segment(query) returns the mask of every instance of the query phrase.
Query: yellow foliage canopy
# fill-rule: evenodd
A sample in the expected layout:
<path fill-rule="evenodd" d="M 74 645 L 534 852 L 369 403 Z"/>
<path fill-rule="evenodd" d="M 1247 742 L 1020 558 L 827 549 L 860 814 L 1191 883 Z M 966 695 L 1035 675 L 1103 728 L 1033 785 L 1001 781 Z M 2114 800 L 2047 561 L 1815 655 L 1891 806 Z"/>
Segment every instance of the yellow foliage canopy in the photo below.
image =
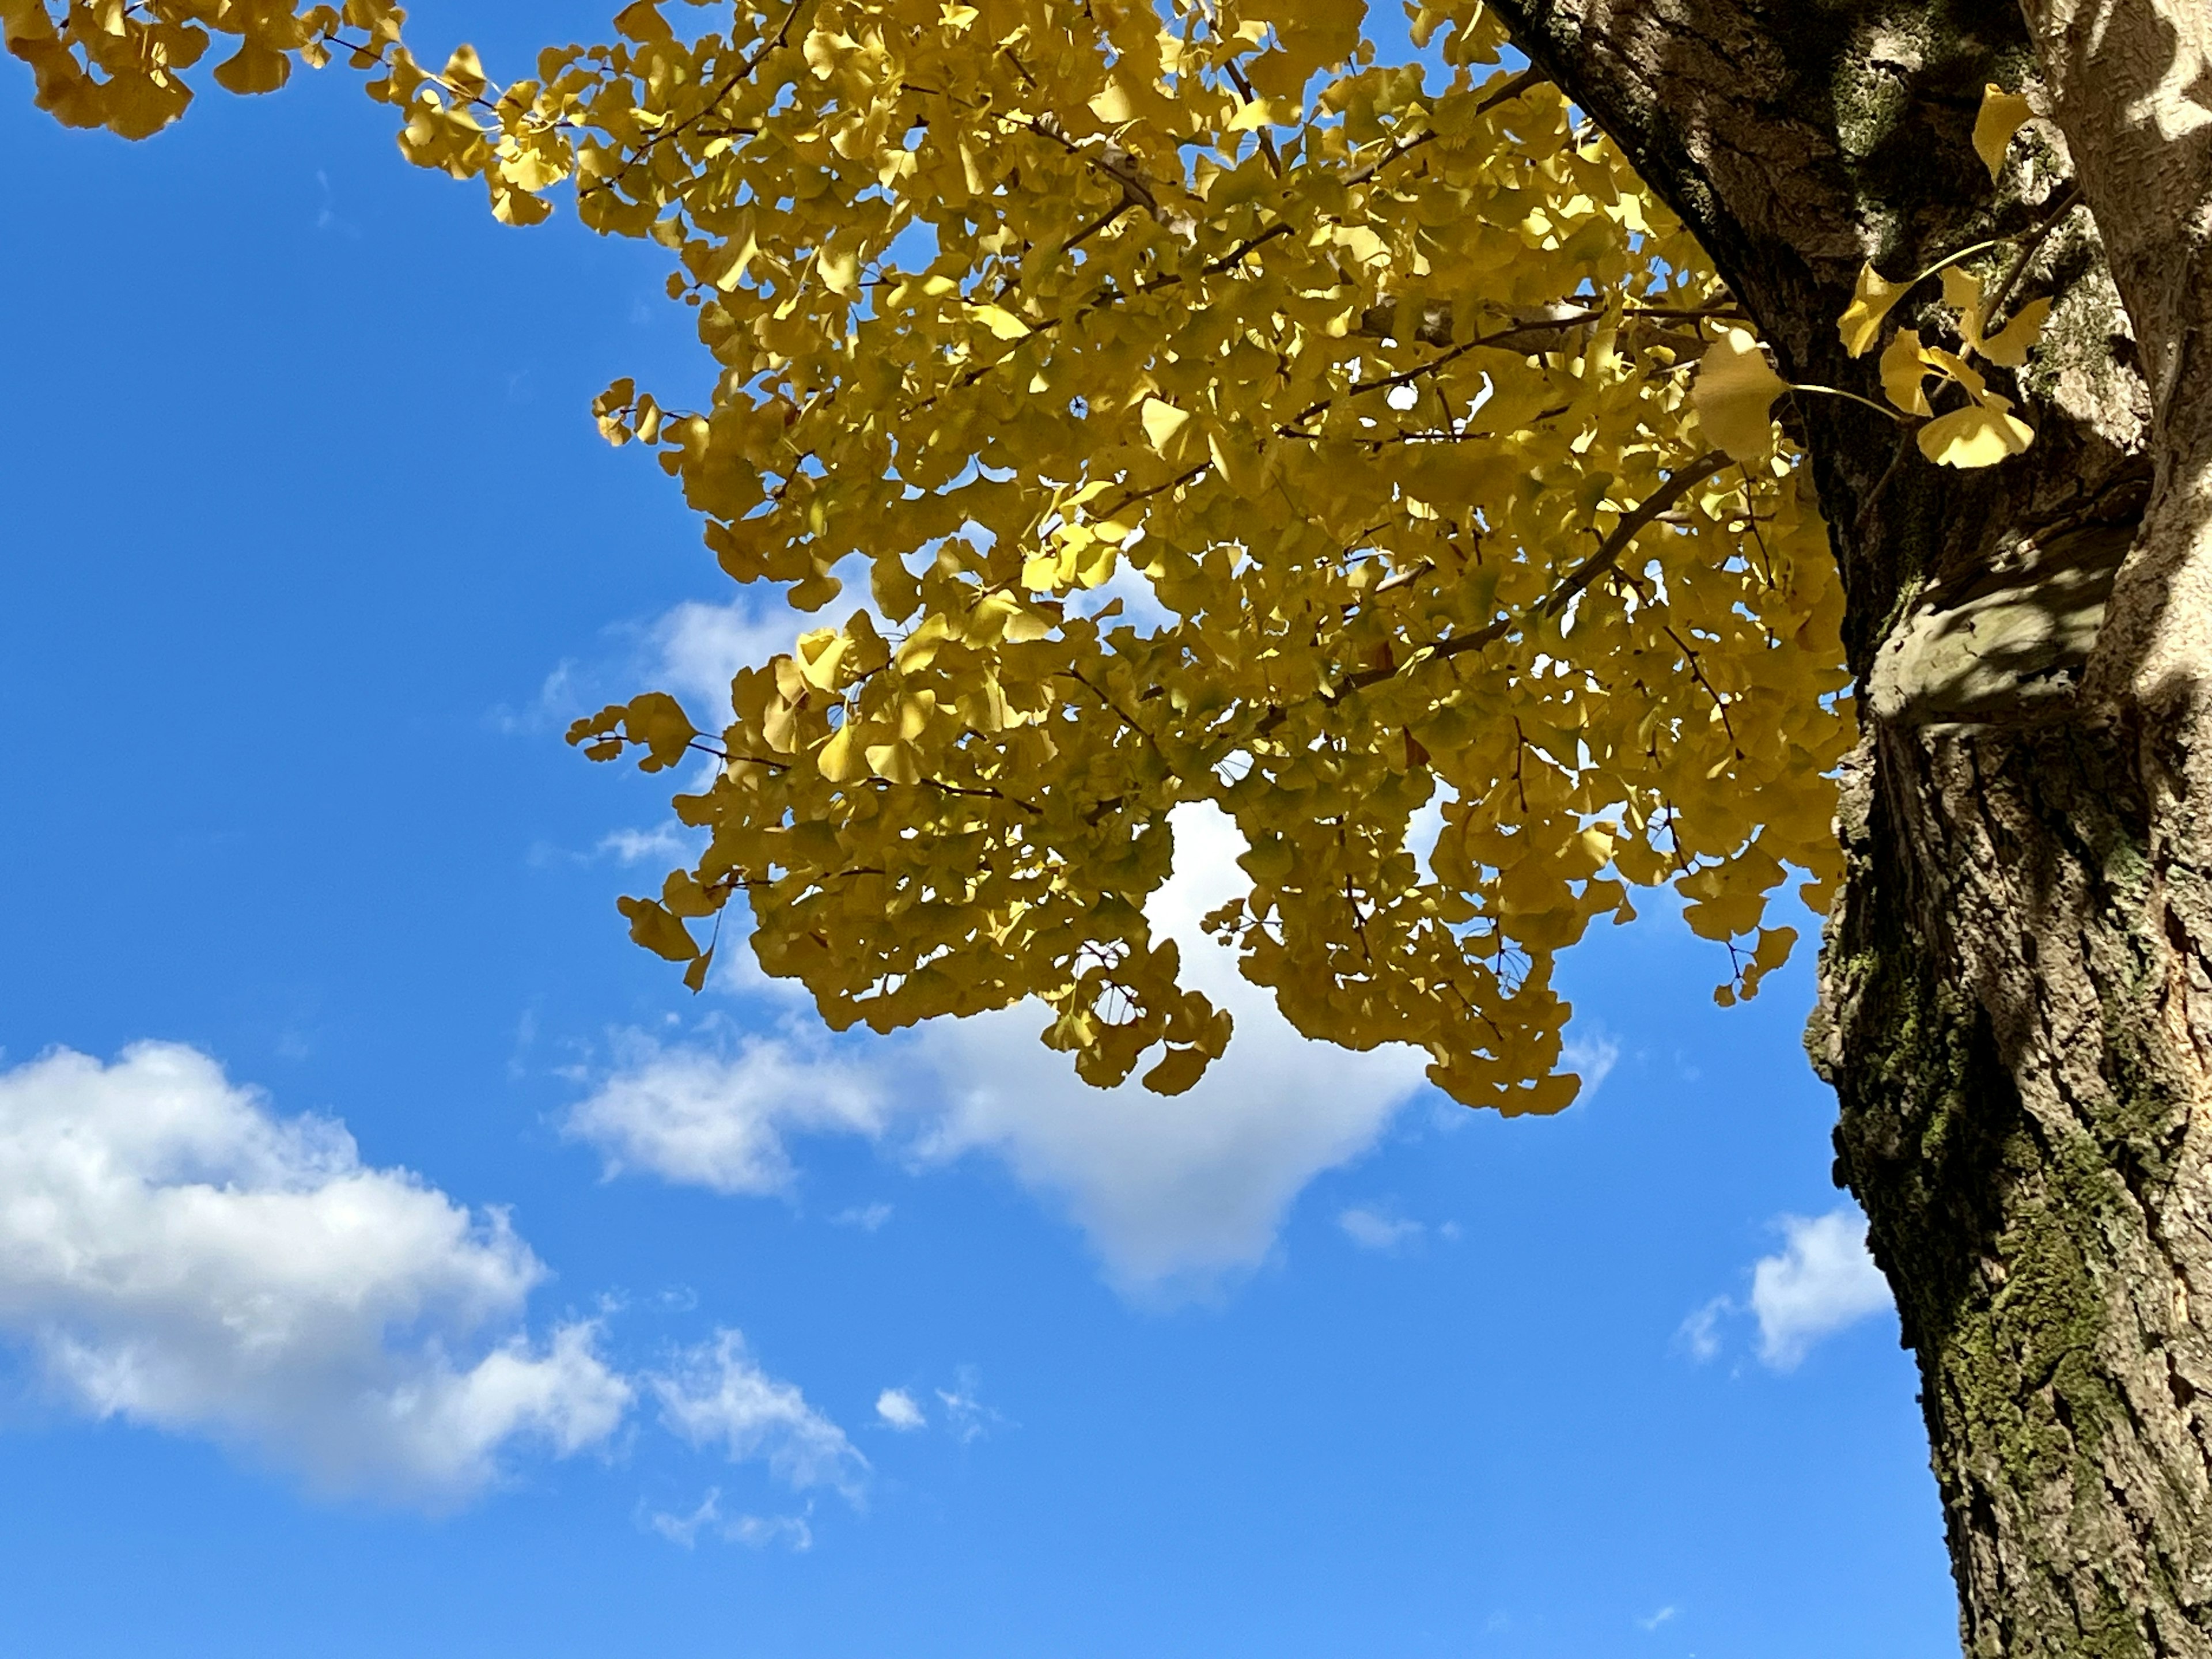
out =
<path fill-rule="evenodd" d="M 1176 947 L 1152 937 L 1143 903 L 1169 873 L 1174 807 L 1215 802 L 1243 831 L 1249 890 L 1208 920 L 1302 1032 L 1353 1047 L 1417 1043 L 1455 1098 L 1521 1112 L 1565 1104 L 1553 957 L 1644 886 L 1672 882 L 1695 930 L 1736 953 L 1729 999 L 1783 959 L 1793 936 L 1763 925 L 1767 900 L 1794 866 L 1819 908 L 1836 873 L 1831 770 L 1851 739 L 1833 562 L 1799 472 L 1733 397 L 1726 434 L 1701 432 L 1691 371 L 1724 340 L 1745 386 L 1772 393 L 1704 255 L 1548 83 L 1498 66 L 1503 34 L 1473 0 L 1419 12 L 1422 64 L 1380 64 L 1352 0 L 800 0 L 708 9 L 722 31 L 690 39 L 690 16 L 637 0 L 605 44 L 543 52 L 534 78 L 497 88 L 465 48 L 433 76 L 399 45 L 400 13 L 372 0 L 296 13 L 253 0 L 0 2 L 9 40 L 61 119 L 138 135 L 174 117 L 210 31 L 241 42 L 216 77 L 239 91 L 279 82 L 285 57 L 349 51 L 402 117 L 409 159 L 485 181 L 503 220 L 534 222 L 564 185 L 586 225 L 660 242 L 721 374 L 708 407 L 672 410 L 623 381 L 594 410 L 610 440 L 648 447 L 699 513 L 722 568 L 825 619 L 733 684 L 734 723 L 714 733 L 660 693 L 610 708 L 570 734 L 598 759 L 637 746 L 650 769 L 713 753 L 712 781 L 675 809 L 712 836 L 698 864 L 623 908 L 637 940 L 703 977 L 708 929 L 743 894 L 763 966 L 805 984 L 832 1024 L 888 1028 L 1040 998 L 1084 1078 L 1186 1089 L 1228 1040 L 1228 1018 L 1179 983 Z"/>

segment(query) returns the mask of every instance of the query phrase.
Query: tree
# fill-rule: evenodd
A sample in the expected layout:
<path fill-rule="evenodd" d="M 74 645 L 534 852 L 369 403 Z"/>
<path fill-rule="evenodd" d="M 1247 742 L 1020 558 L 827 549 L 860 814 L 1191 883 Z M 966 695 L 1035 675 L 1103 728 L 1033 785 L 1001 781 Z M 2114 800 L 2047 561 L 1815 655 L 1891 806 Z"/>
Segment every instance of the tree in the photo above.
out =
<path fill-rule="evenodd" d="M 0 0 L 9 43 L 59 119 L 143 137 L 181 113 L 211 32 L 231 38 L 216 81 L 252 93 L 342 52 L 400 114 L 409 159 L 484 181 L 502 221 L 536 223 L 562 191 L 593 229 L 659 241 L 721 378 L 695 412 L 618 382 L 594 412 L 680 482 L 724 570 L 820 612 L 863 564 L 872 599 L 737 679 L 723 732 L 653 692 L 580 723 L 572 740 L 660 771 L 711 753 L 713 780 L 675 808 L 712 837 L 701 862 L 623 906 L 634 937 L 702 983 L 740 893 L 763 966 L 805 983 L 831 1024 L 882 1029 L 1040 997 L 1084 1078 L 1188 1088 L 1230 1036 L 1141 910 L 1170 866 L 1175 809 L 1212 801 L 1243 831 L 1251 891 L 1209 921 L 1302 1031 L 1358 1047 L 1413 1042 L 1455 1098 L 1521 1112 L 1565 1105 L 1553 954 L 1663 881 L 1732 959 L 1722 1000 L 1748 994 L 1795 943 L 1765 906 L 1792 867 L 1829 921 L 1812 1052 L 1840 1092 L 1838 1175 L 1860 1198 L 1918 1362 L 1970 1653 L 2212 1654 L 2212 1346 L 2208 1346 L 2212 900 L 2204 883 L 2205 242 L 2212 219 L 2212 24 L 2172 3 L 1765 9 L 1745 0 L 1447 0 L 1413 15 L 1422 64 L 1381 63 L 1352 1 L 742 0 L 696 40 L 640 0 L 603 45 L 544 52 L 533 78 L 496 88 L 467 47 L 430 73 L 380 0 L 291 11 L 243 0 Z"/>

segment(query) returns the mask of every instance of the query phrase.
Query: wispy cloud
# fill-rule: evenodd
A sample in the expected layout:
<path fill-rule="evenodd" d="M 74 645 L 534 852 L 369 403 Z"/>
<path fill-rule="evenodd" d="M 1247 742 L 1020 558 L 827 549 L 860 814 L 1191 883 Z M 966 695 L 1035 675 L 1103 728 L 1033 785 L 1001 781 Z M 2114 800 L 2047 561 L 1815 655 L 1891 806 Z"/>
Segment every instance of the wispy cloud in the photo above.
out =
<path fill-rule="evenodd" d="M 645 1522 L 655 1532 L 686 1550 L 693 1549 L 702 1531 L 731 1541 L 759 1549 L 783 1539 L 795 1553 L 811 1549 L 813 1536 L 806 1519 L 798 1516 L 765 1517 L 749 1515 L 725 1517 L 720 1510 L 720 1489 L 710 1488 L 699 1505 L 689 1514 L 651 1513 Z"/>
<path fill-rule="evenodd" d="M 1639 1628 L 1648 1632 L 1655 1632 L 1677 1617 L 1677 1608 L 1671 1604 L 1661 1607 L 1649 1616 L 1637 1619 L 1635 1622 Z"/>
<path fill-rule="evenodd" d="M 832 1224 L 856 1228 L 869 1234 L 878 1231 L 891 1218 L 895 1211 L 890 1204 L 878 1201 L 862 1206 L 848 1206 L 830 1217 Z"/>
<path fill-rule="evenodd" d="M 979 1396 L 979 1375 L 974 1367 L 963 1366 L 954 1389 L 935 1390 L 943 1407 L 950 1432 L 964 1445 L 987 1434 L 992 1427 L 1006 1421 L 999 1412 L 982 1403 Z"/>
<path fill-rule="evenodd" d="M 1578 1099 L 1585 1103 L 1592 1099 L 1616 1066 L 1621 1054 L 1618 1042 L 1603 1030 L 1572 1030 L 1562 1048 L 1562 1067 L 1580 1076 L 1582 1087 Z"/>
<path fill-rule="evenodd" d="M 1337 1218 L 1337 1224 L 1348 1238 L 1364 1249 L 1389 1252 L 1422 1237 L 1427 1230 L 1420 1222 L 1388 1218 L 1368 1208 L 1352 1207 L 1343 1210 Z"/>
<path fill-rule="evenodd" d="M 798 1490 L 828 1486 L 858 1501 L 867 1463 L 835 1422 L 807 1403 L 798 1387 L 768 1376 L 747 1352 L 742 1334 L 725 1328 L 710 1342 L 683 1351 L 667 1370 L 645 1379 L 660 1404 L 663 1422 L 669 1429 L 696 1446 L 720 1445 L 732 1462 L 763 1461 L 772 1474 Z"/>
<path fill-rule="evenodd" d="M 585 694 L 577 683 L 575 662 L 565 659 L 544 678 L 534 699 L 519 708 L 503 703 L 493 708 L 488 720 L 494 729 L 507 734 L 542 732 L 573 718 Z"/>
<path fill-rule="evenodd" d="M 696 836 L 688 837 L 674 824 L 663 824 L 647 830 L 622 828 L 602 837 L 595 850 L 604 855 L 610 855 L 625 866 L 648 863 L 666 867 L 680 863 L 689 866 L 696 852 Z"/>
<path fill-rule="evenodd" d="M 1678 1329 L 1677 1337 L 1684 1348 L 1698 1362 L 1706 1362 L 1717 1357 L 1723 1345 L 1720 1332 L 1721 1321 L 1735 1309 L 1733 1299 L 1724 1296 L 1713 1297 L 1687 1316 Z"/>

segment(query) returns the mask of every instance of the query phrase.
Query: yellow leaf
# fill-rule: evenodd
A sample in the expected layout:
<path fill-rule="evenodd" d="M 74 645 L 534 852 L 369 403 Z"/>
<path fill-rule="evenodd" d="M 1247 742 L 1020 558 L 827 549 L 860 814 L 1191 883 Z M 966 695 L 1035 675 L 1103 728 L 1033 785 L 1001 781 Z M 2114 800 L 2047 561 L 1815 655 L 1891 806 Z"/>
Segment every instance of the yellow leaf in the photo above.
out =
<path fill-rule="evenodd" d="M 688 962 L 701 955 L 698 945 L 680 921 L 656 902 L 625 896 L 617 900 L 617 908 L 629 920 L 630 937 L 635 943 L 671 962 Z"/>
<path fill-rule="evenodd" d="M 986 325 L 995 337 L 1003 340 L 1013 340 L 1022 338 L 1032 331 L 1020 318 L 997 305 L 984 304 L 969 307 L 970 313 Z"/>
<path fill-rule="evenodd" d="M 867 771 L 864 755 L 860 751 L 855 735 L 856 722 L 848 718 L 823 746 L 817 757 L 818 769 L 824 778 L 833 783 L 846 783 L 865 776 Z"/>
<path fill-rule="evenodd" d="M 191 96 L 189 88 L 177 76 L 125 72 L 113 76 L 103 89 L 106 124 L 119 136 L 134 140 L 151 136 L 182 114 Z"/>
<path fill-rule="evenodd" d="M 1147 439 L 1155 451 L 1162 451 L 1190 419 L 1189 412 L 1155 397 L 1147 397 L 1141 406 L 1140 417 Z"/>
<path fill-rule="evenodd" d="M 1922 359 L 1948 378 L 1960 385 L 1978 403 L 1989 400 L 1986 377 L 1961 357 L 1942 348 L 1923 345 L 1921 349 Z"/>
<path fill-rule="evenodd" d="M 1134 110 L 1126 88 L 1119 80 L 1109 81 L 1105 89 L 1089 100 L 1089 110 L 1100 120 L 1110 125 L 1118 125 L 1133 118 Z"/>
<path fill-rule="evenodd" d="M 617 13 L 612 21 L 617 33 L 628 39 L 642 43 L 672 40 L 674 32 L 652 0 L 637 0 Z"/>
<path fill-rule="evenodd" d="M 290 66 L 289 56 L 254 40 L 243 41 L 237 52 L 214 70 L 215 80 L 227 90 L 241 94 L 264 94 L 278 89 L 287 82 Z"/>
<path fill-rule="evenodd" d="M 915 746 L 905 740 L 867 746 L 865 754 L 867 766 L 876 775 L 891 782 L 909 785 L 918 782 L 922 774 L 917 763 Z"/>
<path fill-rule="evenodd" d="M 846 299 L 856 299 L 860 292 L 858 276 L 860 259 L 858 248 L 834 248 L 826 246 L 817 253 L 816 264 L 824 285 L 831 293 Z"/>
<path fill-rule="evenodd" d="M 678 763 L 698 732 L 673 697 L 665 693 L 651 692 L 633 698 L 625 710 L 626 732 L 631 741 L 643 743 L 648 748 L 648 758 L 640 763 L 641 771 L 659 771 Z"/>
<path fill-rule="evenodd" d="M 1226 133 L 1237 133 L 1256 130 L 1271 123 L 1274 119 L 1271 101 L 1266 99 L 1256 99 L 1242 106 L 1224 129 Z"/>
<path fill-rule="evenodd" d="M 1992 465 L 2024 451 L 2033 441 L 2033 429 L 2009 413 L 2007 400 L 1992 395 L 1988 403 L 1976 403 L 1936 418 L 1920 429 L 1917 440 L 1923 454 L 1936 464 L 1966 469 Z"/>
<path fill-rule="evenodd" d="M 543 222 L 552 212 L 551 205 L 538 197 L 494 180 L 490 190 L 494 216 L 500 222 L 521 228 Z"/>
<path fill-rule="evenodd" d="M 1973 146 L 1989 170 L 1993 185 L 2001 176 L 2003 157 L 2014 135 L 2033 112 L 2025 98 L 1988 83 L 1973 131 Z"/>
<path fill-rule="evenodd" d="M 456 98 L 464 102 L 471 101 L 483 94 L 489 85 L 479 56 L 472 46 L 463 44 L 451 54 L 441 77 Z"/>
<path fill-rule="evenodd" d="M 2052 306 L 2050 298 L 2040 298 L 2022 307 L 2018 313 L 1997 334 L 1981 342 L 1979 349 L 1984 357 L 2002 367 L 2017 368 L 2025 365 L 2029 352 L 2039 340 Z"/>
<path fill-rule="evenodd" d="M 1954 266 L 1944 269 L 1942 277 L 1945 302 L 1959 311 L 1958 328 L 1964 350 L 1968 353 L 1984 353 L 1983 325 L 1985 301 L 1983 281 Z"/>
<path fill-rule="evenodd" d="M 720 906 L 720 899 L 715 892 L 701 886 L 690 872 L 680 869 L 671 872 L 665 879 L 661 903 L 672 915 L 682 919 L 693 919 L 711 915 Z"/>
<path fill-rule="evenodd" d="M 822 629 L 802 635 L 797 642 L 795 664 L 805 684 L 817 690 L 827 691 L 835 686 L 840 668 L 850 644 L 846 635 L 833 629 Z"/>
<path fill-rule="evenodd" d="M 1771 368 L 1754 337 L 1746 330 L 1730 328 L 1701 360 L 1692 393 L 1699 422 L 1709 439 L 1739 461 L 1762 461 L 1773 448 L 1769 411 L 1772 402 L 1788 386 Z"/>
<path fill-rule="evenodd" d="M 1838 321 L 1838 332 L 1850 356 L 1864 356 L 1878 338 L 1882 323 L 1899 297 L 1911 286 L 1911 282 L 1893 283 L 1883 277 L 1869 261 L 1864 264 L 1855 286 L 1854 297 Z"/>
<path fill-rule="evenodd" d="M 1200 1079 L 1208 1066 L 1211 1057 L 1204 1047 L 1194 1046 L 1180 1048 L 1170 1047 L 1162 1059 L 1142 1075 L 1141 1081 L 1146 1089 L 1164 1096 L 1176 1096 L 1187 1091 Z"/>
<path fill-rule="evenodd" d="M 1917 330 L 1900 329 L 1893 338 L 1880 359 L 1880 370 L 1885 393 L 1893 404 L 1909 413 L 1928 416 L 1932 412 L 1924 392 L 1924 380 L 1929 371 Z"/>

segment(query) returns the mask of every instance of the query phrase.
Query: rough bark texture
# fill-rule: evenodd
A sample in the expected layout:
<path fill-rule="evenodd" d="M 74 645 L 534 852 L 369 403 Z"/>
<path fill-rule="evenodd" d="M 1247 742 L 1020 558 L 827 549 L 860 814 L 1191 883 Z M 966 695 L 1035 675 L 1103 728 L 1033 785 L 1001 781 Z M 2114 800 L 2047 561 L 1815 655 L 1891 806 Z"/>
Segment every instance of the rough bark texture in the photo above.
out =
<path fill-rule="evenodd" d="M 1845 358 L 1835 327 L 1863 258 L 1899 276 L 1983 238 L 2031 228 L 2079 191 L 2029 264 L 2021 293 L 2057 297 L 2047 348 L 2020 388 L 2040 435 L 2027 456 L 1981 474 L 1933 468 L 1884 421 L 1840 400 L 1801 397 L 1797 411 L 1844 576 L 1865 737 L 1848 769 L 1842 823 L 1851 874 L 1828 932 L 1810 1048 L 1840 1095 L 1837 1175 L 1860 1199 L 1916 1355 L 1970 1655 L 2212 1656 L 2212 20 L 2199 0 L 1905 3 L 1898 0 L 1499 0 L 1524 49 L 1600 122 L 1699 235 L 1777 349 L 1788 378 L 1879 394 L 1871 360 Z M 1969 138 L 1985 82 L 2028 88 L 2048 109 L 1993 191 Z"/>

